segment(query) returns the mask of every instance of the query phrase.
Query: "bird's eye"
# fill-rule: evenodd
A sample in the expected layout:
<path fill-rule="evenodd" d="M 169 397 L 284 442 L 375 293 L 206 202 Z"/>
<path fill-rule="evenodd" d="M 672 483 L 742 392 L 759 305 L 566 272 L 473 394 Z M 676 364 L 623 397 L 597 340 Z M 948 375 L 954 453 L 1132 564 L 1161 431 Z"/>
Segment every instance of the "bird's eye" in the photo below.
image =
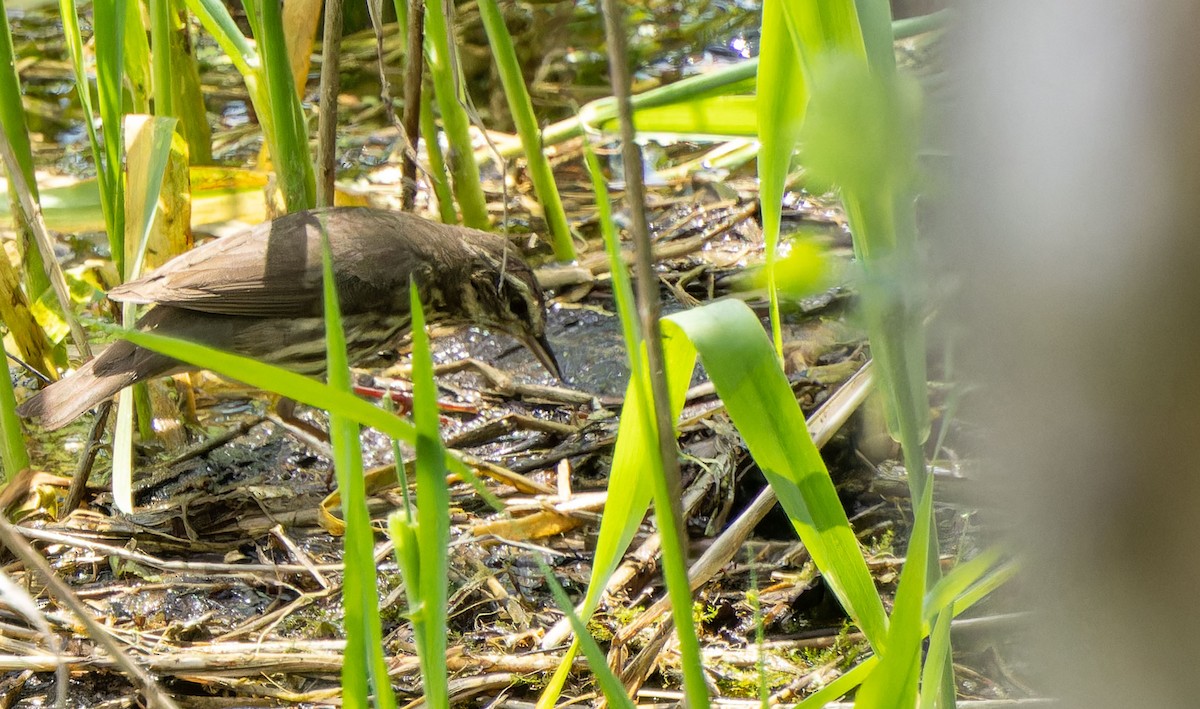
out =
<path fill-rule="evenodd" d="M 509 299 L 509 310 L 519 321 L 528 322 L 530 319 L 528 304 L 524 297 L 519 293 L 513 292 Z"/>

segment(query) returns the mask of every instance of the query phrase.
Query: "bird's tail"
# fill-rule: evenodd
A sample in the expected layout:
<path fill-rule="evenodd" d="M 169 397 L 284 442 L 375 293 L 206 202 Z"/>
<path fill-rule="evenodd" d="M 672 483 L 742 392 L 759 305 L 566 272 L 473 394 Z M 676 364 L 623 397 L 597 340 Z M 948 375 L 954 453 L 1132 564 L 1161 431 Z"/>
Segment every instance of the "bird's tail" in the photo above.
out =
<path fill-rule="evenodd" d="M 34 419 L 47 430 L 54 430 L 63 427 L 129 385 L 166 373 L 177 364 L 174 360 L 138 347 L 124 341 L 118 341 L 96 357 L 82 366 L 72 375 L 52 384 L 21 404 L 16 411 L 23 417 Z"/>

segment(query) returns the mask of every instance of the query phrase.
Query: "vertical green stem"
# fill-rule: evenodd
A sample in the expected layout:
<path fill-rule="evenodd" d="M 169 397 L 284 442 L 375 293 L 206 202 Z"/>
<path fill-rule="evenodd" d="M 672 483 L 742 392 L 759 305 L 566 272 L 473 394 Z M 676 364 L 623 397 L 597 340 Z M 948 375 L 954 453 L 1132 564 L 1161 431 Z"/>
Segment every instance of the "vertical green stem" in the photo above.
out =
<path fill-rule="evenodd" d="M 496 0 L 477 0 L 480 12 L 499 71 L 509 107 L 523 145 L 530 175 L 537 195 L 541 201 L 549 229 L 556 258 L 561 262 L 575 261 L 575 251 L 566 216 L 549 161 L 542 150 L 540 131 L 511 37 L 505 25 Z"/>
<path fill-rule="evenodd" d="M 151 47 L 152 91 L 156 116 L 175 116 L 174 97 L 172 92 L 170 38 L 172 30 L 170 0 L 149 0 L 151 19 L 151 32 L 152 42 Z"/>
<path fill-rule="evenodd" d="M 480 181 L 478 168 L 474 161 L 469 128 L 469 118 L 463 104 L 464 90 L 450 39 L 450 29 L 446 20 L 447 5 L 441 0 L 426 0 L 426 55 L 436 98 L 450 147 L 447 161 L 454 179 L 453 187 L 465 225 L 485 230 L 489 225 L 486 201 Z"/>
<path fill-rule="evenodd" d="M 440 137 L 432 107 L 432 100 L 428 91 L 423 91 L 420 100 L 420 124 L 422 136 L 425 142 L 430 170 L 429 178 L 438 203 L 439 215 L 442 222 L 448 224 L 457 224 L 459 220 L 454 204 L 454 199 L 449 182 L 446 165 L 440 142 Z"/>
<path fill-rule="evenodd" d="M 29 459 L 25 447 L 19 418 L 16 413 L 16 403 L 11 379 L 8 370 L 8 361 L 6 353 L 3 360 L 4 367 L 3 382 L 0 382 L 0 461 L 3 465 L 3 474 L 0 480 L 8 481 L 21 470 L 29 466 Z"/>

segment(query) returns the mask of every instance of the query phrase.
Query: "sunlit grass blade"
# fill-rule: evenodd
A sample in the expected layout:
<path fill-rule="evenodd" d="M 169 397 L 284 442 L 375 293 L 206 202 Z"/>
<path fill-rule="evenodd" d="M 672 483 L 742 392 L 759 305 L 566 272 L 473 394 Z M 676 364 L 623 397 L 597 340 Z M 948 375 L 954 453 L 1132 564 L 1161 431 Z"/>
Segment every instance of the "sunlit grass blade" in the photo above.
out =
<path fill-rule="evenodd" d="M 626 433 L 618 435 L 617 451 L 610 475 L 609 494 L 593 558 L 592 573 L 584 598 L 577 613 L 571 613 L 572 624 L 577 617 L 585 624 L 598 605 L 608 580 L 634 536 L 649 505 L 651 490 L 644 476 L 636 475 L 635 468 L 629 459 L 650 455 L 646 450 L 636 450 L 632 432 L 641 426 L 641 413 L 630 412 L 621 418 L 621 427 L 625 427 L 625 416 L 638 418 L 629 423 Z M 628 267 L 621 256 L 619 239 L 612 215 L 611 200 L 599 162 L 590 144 L 584 142 L 585 163 L 591 180 L 599 224 L 612 276 L 614 298 L 631 371 L 642 371 L 642 339 Z M 549 679 L 538 701 L 539 709 L 554 706 L 566 682 L 571 665 L 580 647 L 581 637 L 576 630 L 576 637 L 553 676 Z"/>
<path fill-rule="evenodd" d="M 973 559 L 953 568 L 927 595 L 922 616 L 925 628 L 939 619 L 939 614 L 949 613 L 956 617 L 971 608 L 983 598 L 1011 579 L 1016 573 L 1018 565 L 1011 561 L 989 566 L 975 563 Z M 877 654 L 869 657 L 797 705 L 798 709 L 818 709 L 850 692 L 869 677 L 881 660 L 881 656 Z M 950 594 L 951 589 L 963 589 L 957 597 Z M 988 563 L 994 563 L 996 556 L 988 552 Z"/>
<path fill-rule="evenodd" d="M 879 664 L 865 681 L 856 696 L 855 707 L 863 709 L 905 709 L 916 705 L 921 665 L 922 642 L 925 637 L 923 607 L 928 578 L 929 555 L 932 523 L 932 486 L 928 486 L 914 513 L 914 526 L 909 542 L 907 557 L 894 600 L 886 646 L 875 645 L 876 652 L 882 656 Z"/>
<path fill-rule="evenodd" d="M 126 203 L 123 207 L 127 232 L 121 240 L 129 250 L 123 259 L 129 266 L 128 276 L 135 278 L 140 272 L 155 215 L 157 211 L 163 178 L 170 152 L 175 119 L 144 116 L 130 117 L 124 133 L 129 139 L 126 163 Z M 114 503 L 122 512 L 133 512 L 132 492 L 134 399 L 133 390 L 121 391 L 118 401 L 113 445 L 112 490 Z M 136 305 L 128 303 L 122 305 L 123 322 L 132 323 L 136 320 Z M 145 412 L 140 426 L 143 436 L 150 436 L 149 413 Z"/>
<path fill-rule="evenodd" d="M 953 607 L 943 610 L 937 617 L 930 635 L 929 647 L 922 673 L 920 692 L 918 698 L 918 706 L 922 709 L 936 709 L 945 678 L 945 670 L 950 666 L 951 652 L 950 632 L 953 615 Z"/>
<path fill-rule="evenodd" d="M 678 416 L 698 351 L 738 430 L 778 495 L 799 534 L 829 584 L 850 615 L 872 643 L 883 643 L 888 621 L 857 542 L 820 455 L 807 433 L 803 416 L 756 316 L 741 302 L 726 299 L 664 319 L 664 351 L 672 399 L 672 416 Z M 632 537 L 630 530 L 644 515 L 651 494 L 641 472 L 652 468 L 651 452 L 644 441 L 645 430 L 653 425 L 643 419 L 636 401 L 636 382 L 631 382 L 620 424 L 609 486 L 610 494 L 598 539 L 592 578 L 580 613 L 585 619 L 595 607 L 604 584 Z"/>
<path fill-rule="evenodd" d="M 367 506 L 358 423 L 349 417 L 330 412 L 330 436 L 346 528 L 343 540 L 345 569 L 343 597 L 345 616 L 346 648 L 342 674 L 344 701 L 349 706 L 366 707 L 369 694 L 373 692 L 377 706 L 391 709 L 396 704 L 382 651 L 382 636 L 378 608 L 378 593 L 374 554 L 374 535 Z M 326 353 L 329 388 L 350 395 L 351 379 L 340 307 L 328 236 L 323 220 L 321 224 L 323 289 L 326 332 Z"/>
<path fill-rule="evenodd" d="M 931 587 L 926 598 L 926 617 L 933 616 L 956 600 L 962 598 L 972 586 L 979 582 L 991 569 L 998 568 L 1006 553 L 1002 547 L 994 546 L 986 549 L 970 559 L 959 563 Z"/>
<path fill-rule="evenodd" d="M 125 261 L 130 264 L 129 272 L 135 279 L 141 273 L 155 217 L 158 212 L 160 195 L 172 147 L 171 143 L 177 121 L 170 117 L 127 116 L 125 132 L 129 142 L 126 156 L 127 188 L 125 209 L 127 232 L 124 239 L 129 246 Z"/>
<path fill-rule="evenodd" d="M 644 108 L 666 105 L 721 93 L 729 93 L 752 90 L 752 84 L 758 65 L 758 59 L 752 59 L 646 91 L 632 97 L 631 101 L 636 112 Z M 575 116 L 547 126 L 541 132 L 541 145 L 555 145 L 584 134 L 586 127 L 599 126 L 616 118 L 616 101 L 611 97 L 605 97 L 585 104 Z M 525 147 L 518 141 L 509 141 L 498 145 L 500 156 L 506 159 L 522 155 Z M 476 160 L 482 164 L 496 156 L 490 149 L 476 152 Z"/>
<path fill-rule="evenodd" d="M 681 139 L 704 140 L 717 140 L 731 138 L 755 137 L 759 135 L 758 118 L 758 99 L 754 96 L 714 96 L 698 98 L 685 102 L 640 109 L 634 113 L 635 125 L 639 134 L 649 133 L 678 135 Z M 608 121 L 600 126 L 605 129 L 612 128 L 614 121 Z"/>
<path fill-rule="evenodd" d="M 833 53 L 866 58 L 867 52 L 855 0 L 822 0 L 815 2 L 784 0 L 782 6 L 787 28 L 800 61 L 798 69 L 806 74 L 810 83 L 818 77 L 823 68 L 821 62 L 824 56 Z M 889 27 L 885 48 L 889 53 L 893 51 Z"/>
<path fill-rule="evenodd" d="M 758 158 L 759 191 L 765 248 L 765 273 L 773 344 L 778 358 L 783 356 L 782 328 L 780 323 L 778 295 L 775 283 L 775 269 L 780 232 L 784 189 L 794 150 L 806 113 L 808 98 L 807 78 L 800 68 L 799 58 L 788 29 L 783 6 L 784 0 L 765 0 L 763 4 L 761 49 L 757 74 L 757 122 L 761 147 Z"/>
<path fill-rule="evenodd" d="M 649 460 L 653 453 L 640 438 L 643 431 L 653 428 L 653 421 L 640 407 L 627 405 L 623 408 L 608 486 L 610 492 L 598 535 L 588 590 L 579 615 L 586 621 L 597 605 L 605 585 L 632 539 L 649 507 L 652 491 L 646 471 L 652 464 Z M 636 396 L 635 389 L 644 371 L 642 336 L 638 326 L 633 293 L 627 266 L 620 255 L 619 238 L 612 220 L 611 203 L 599 165 L 589 146 L 585 153 L 595 195 L 599 219 L 612 274 L 614 295 L 625 341 L 628 361 L 632 372 L 636 373 L 628 388 L 626 402 L 633 402 Z M 672 408 L 675 417 L 682 408 L 682 398 Z M 687 380 L 690 375 L 676 373 L 675 379 Z"/>
<path fill-rule="evenodd" d="M 877 666 L 880 660 L 878 654 L 869 657 L 817 691 L 795 706 L 795 709 L 819 709 L 852 691 L 863 683 Z"/>
<path fill-rule="evenodd" d="M 430 706 L 449 706 L 449 690 L 445 655 L 447 646 L 448 550 L 450 541 L 449 492 L 446 483 L 445 450 L 440 437 L 437 389 L 433 376 L 433 363 L 422 304 L 415 284 L 410 284 L 410 308 L 412 315 L 413 346 L 412 350 L 413 416 L 417 434 L 415 468 L 417 488 L 417 511 L 418 545 L 420 560 L 419 579 L 416 587 L 409 586 L 411 618 L 419 647 L 425 703 Z"/>
<path fill-rule="evenodd" d="M 576 644 L 581 647 L 609 706 L 613 706 L 631 709 L 635 706 L 626 693 L 620 680 L 609 666 L 602 650 L 588 631 L 585 622 L 574 610 L 566 593 L 559 583 L 551 569 L 539 558 L 539 566 L 557 605 L 567 616 L 577 639 Z M 573 657 L 574 646 L 568 656 Z"/>
<path fill-rule="evenodd" d="M 496 0 L 479 0 L 478 6 L 507 99 L 509 109 L 524 146 L 529 174 L 543 208 L 556 258 L 561 262 L 575 261 L 575 250 L 566 216 L 549 161 L 542 149 L 539 127 L 514 47 Z"/>

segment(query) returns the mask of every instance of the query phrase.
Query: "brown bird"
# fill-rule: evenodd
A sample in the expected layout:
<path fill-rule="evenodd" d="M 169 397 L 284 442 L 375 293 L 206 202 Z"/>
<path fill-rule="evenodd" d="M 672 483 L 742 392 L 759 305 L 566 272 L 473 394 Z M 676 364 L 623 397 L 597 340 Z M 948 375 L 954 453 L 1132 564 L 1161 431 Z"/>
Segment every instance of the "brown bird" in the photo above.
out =
<path fill-rule="evenodd" d="M 395 343 L 410 331 L 409 281 L 416 283 L 429 322 L 456 325 L 476 325 L 502 331 L 522 342 L 554 376 L 562 376 L 545 336 L 544 295 L 532 271 L 503 237 L 477 230 L 439 224 L 409 214 L 366 208 L 330 208 L 293 213 L 230 237 L 215 240 L 175 258 L 143 278 L 113 288 L 108 294 L 112 301 L 155 305 L 135 326 L 139 329 L 206 344 L 308 375 L 324 374 L 325 358 L 320 224 L 323 220 L 330 243 L 350 362 L 360 361 Z M 60 428 L 127 386 L 151 378 L 196 368 L 121 340 L 81 367 L 75 374 L 49 386 L 22 404 L 17 411 L 51 429 Z"/>

